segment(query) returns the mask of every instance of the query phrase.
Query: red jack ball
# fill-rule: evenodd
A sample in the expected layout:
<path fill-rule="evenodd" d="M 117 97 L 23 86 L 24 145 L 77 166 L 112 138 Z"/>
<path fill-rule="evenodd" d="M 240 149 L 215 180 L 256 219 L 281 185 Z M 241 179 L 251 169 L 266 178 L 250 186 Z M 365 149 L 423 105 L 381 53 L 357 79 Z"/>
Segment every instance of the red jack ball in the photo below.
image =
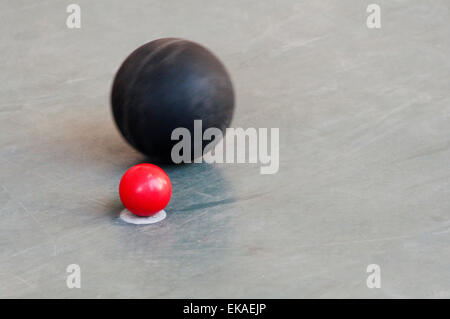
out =
<path fill-rule="evenodd" d="M 152 216 L 166 207 L 170 200 L 172 189 L 171 183 L 167 174 L 159 167 L 152 164 L 145 163 L 136 165 L 127 170 L 120 181 L 119 190 L 120 199 L 125 207 L 130 211 L 136 215 L 144 217 Z"/>

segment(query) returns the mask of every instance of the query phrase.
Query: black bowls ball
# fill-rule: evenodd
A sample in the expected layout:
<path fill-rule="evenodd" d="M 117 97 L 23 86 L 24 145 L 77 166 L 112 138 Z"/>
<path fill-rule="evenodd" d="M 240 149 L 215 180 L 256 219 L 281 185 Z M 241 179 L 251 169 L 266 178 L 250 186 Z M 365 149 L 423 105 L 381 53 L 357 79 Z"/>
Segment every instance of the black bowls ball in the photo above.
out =
<path fill-rule="evenodd" d="M 128 56 L 119 69 L 114 79 L 111 96 L 111 102 L 114 119 L 120 131 L 127 141 L 136 149 L 158 162 L 172 162 L 171 153 L 172 147 L 180 141 L 171 139 L 172 133 L 176 128 L 186 128 L 190 131 L 192 150 L 190 158 L 194 158 L 194 120 L 202 120 L 202 135 L 206 129 L 214 127 L 220 129 L 225 136 L 224 130 L 231 124 L 234 108 L 234 96 L 233 87 L 229 76 L 225 68 L 215 55 L 203 46 L 187 40 L 175 38 L 163 38 L 145 44 L 137 49 Z M 211 141 L 202 141 L 202 150 Z"/>

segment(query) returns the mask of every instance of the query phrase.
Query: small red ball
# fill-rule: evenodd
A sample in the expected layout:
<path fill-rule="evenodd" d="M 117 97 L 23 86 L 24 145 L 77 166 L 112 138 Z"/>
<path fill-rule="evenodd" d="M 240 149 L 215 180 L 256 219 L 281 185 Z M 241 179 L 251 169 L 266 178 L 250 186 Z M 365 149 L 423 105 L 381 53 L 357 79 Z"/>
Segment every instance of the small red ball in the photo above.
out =
<path fill-rule="evenodd" d="M 130 211 L 136 215 L 146 217 L 151 216 L 162 210 L 169 202 L 172 192 L 172 188 L 170 180 L 167 174 L 159 167 L 152 164 L 145 163 L 136 165 L 127 170 L 120 181 L 119 190 L 120 199 L 125 207 Z"/>

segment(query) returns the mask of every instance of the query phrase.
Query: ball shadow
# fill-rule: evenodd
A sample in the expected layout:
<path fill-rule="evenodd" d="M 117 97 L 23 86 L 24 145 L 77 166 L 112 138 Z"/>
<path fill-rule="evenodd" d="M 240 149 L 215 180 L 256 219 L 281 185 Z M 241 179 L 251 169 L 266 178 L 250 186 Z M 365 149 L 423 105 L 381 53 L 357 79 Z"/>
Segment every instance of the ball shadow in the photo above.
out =
<path fill-rule="evenodd" d="M 223 176 L 219 168 L 214 165 L 203 163 L 179 164 L 163 163 L 142 154 L 132 148 L 121 135 L 115 125 L 111 115 L 105 111 L 104 107 L 96 107 L 82 113 L 71 109 L 60 116 L 48 119 L 39 125 L 40 139 L 36 140 L 35 147 L 41 149 L 45 149 L 45 153 L 40 160 L 46 164 L 41 167 L 43 175 L 57 174 L 69 176 L 68 181 L 77 187 L 85 180 L 89 180 L 90 187 L 95 188 L 100 187 L 106 189 L 101 195 L 108 196 L 116 189 L 121 177 L 128 168 L 139 163 L 152 163 L 159 166 L 165 170 L 171 179 L 173 192 L 172 197 L 167 207 L 168 217 L 181 221 L 188 216 L 193 216 L 207 212 L 215 213 L 220 211 L 220 206 L 232 204 L 235 200 L 232 189 Z M 118 194 L 109 199 L 101 198 L 106 205 L 106 212 L 109 217 L 116 218 L 119 214 L 122 208 Z"/>

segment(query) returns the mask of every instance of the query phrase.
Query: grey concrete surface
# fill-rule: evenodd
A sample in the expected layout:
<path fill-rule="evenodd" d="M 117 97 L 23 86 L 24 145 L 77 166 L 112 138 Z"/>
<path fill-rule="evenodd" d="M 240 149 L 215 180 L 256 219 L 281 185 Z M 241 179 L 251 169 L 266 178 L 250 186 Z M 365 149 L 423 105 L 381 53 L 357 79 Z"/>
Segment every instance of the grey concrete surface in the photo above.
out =
<path fill-rule="evenodd" d="M 0 1 L 0 297 L 74 298 L 139 297 L 164 298 L 180 297 L 393 298 L 401 297 L 450 298 L 450 58 L 450 2 L 446 0 L 413 1 L 333 1 L 136 1 L 72 1 L 81 5 L 82 29 L 74 30 L 65 27 L 68 1 Z M 259 164 L 165 166 L 175 188 L 166 220 L 159 224 L 139 227 L 122 223 L 117 217 L 122 208 L 118 195 L 118 181 L 128 167 L 147 160 L 125 143 L 113 125 L 108 98 L 113 77 L 122 60 L 139 45 L 164 36 L 183 37 L 204 44 L 219 56 L 232 74 L 238 102 L 233 127 L 280 127 L 280 171 L 274 175 L 259 175 Z M 373 2 L 381 6 L 382 29 L 366 28 L 366 6 Z M 370 289 L 366 285 L 366 266 L 375 263 L 381 266 L 381 289 Z M 70 263 L 81 266 L 81 289 L 66 288 L 66 268 Z"/>

